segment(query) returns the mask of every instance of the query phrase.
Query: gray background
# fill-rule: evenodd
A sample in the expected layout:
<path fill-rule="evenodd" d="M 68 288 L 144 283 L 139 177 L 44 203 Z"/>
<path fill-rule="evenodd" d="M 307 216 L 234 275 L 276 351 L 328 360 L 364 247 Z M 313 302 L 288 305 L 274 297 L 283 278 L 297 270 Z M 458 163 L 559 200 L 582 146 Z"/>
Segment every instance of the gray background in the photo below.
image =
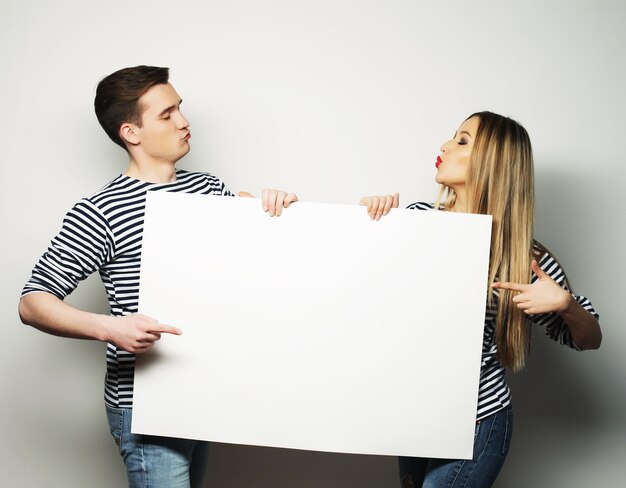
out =
<path fill-rule="evenodd" d="M 620 487 L 626 474 L 626 406 L 624 332 L 619 307 L 624 295 L 624 205 L 619 191 L 625 180 L 624 59 L 626 4 L 621 1 L 451 1 L 439 3 L 402 0 L 233 1 L 42 2 L 0 2 L 1 175 L 0 212 L 3 233 L 0 305 L 5 333 L 0 365 L 0 485 L 12 487 L 116 487 L 125 485 L 122 464 L 107 430 L 102 401 L 105 350 L 102 344 L 55 338 L 21 325 L 16 312 L 19 293 L 35 261 L 59 227 L 64 213 L 76 200 L 93 192 L 126 168 L 125 154 L 105 137 L 92 112 L 96 81 L 118 68 L 139 64 L 168 65 L 193 131 L 192 150 L 179 167 L 209 171 L 221 177 L 231 189 L 259 192 L 265 185 L 291 189 L 306 201 L 356 203 L 361 195 L 400 191 L 403 204 L 435 198 L 434 161 L 441 145 L 470 112 L 487 109 L 513 116 L 529 129 L 535 150 L 537 190 L 536 236 L 557 253 L 576 290 L 589 296 L 600 313 L 605 341 L 600 351 L 577 353 L 550 342 L 537 330 L 527 370 L 511 377 L 515 400 L 516 422 L 512 448 L 497 487 Z M 216 487 L 396 487 L 394 459 L 223 445 L 214 445 L 210 461 L 210 483 Z M 84 309 L 107 312 L 99 278 L 91 277 L 67 301 Z"/>

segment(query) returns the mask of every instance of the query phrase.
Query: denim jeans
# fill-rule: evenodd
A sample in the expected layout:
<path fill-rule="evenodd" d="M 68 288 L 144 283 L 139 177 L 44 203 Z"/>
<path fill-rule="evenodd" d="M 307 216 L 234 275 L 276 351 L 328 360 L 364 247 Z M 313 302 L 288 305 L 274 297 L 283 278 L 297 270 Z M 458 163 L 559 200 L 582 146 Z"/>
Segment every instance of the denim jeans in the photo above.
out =
<path fill-rule="evenodd" d="M 492 486 L 505 460 L 510 444 L 513 424 L 512 409 L 508 407 L 476 423 L 473 456 L 472 460 L 429 459 L 421 458 L 399 457 L 399 464 L 401 487 L 406 488 L 488 488 Z"/>
<path fill-rule="evenodd" d="M 118 447 L 127 469 L 129 488 L 180 488 L 201 487 L 208 460 L 208 443 L 201 441 L 135 434 L 131 433 L 132 408 L 115 408 L 105 405 L 111 433 Z"/>

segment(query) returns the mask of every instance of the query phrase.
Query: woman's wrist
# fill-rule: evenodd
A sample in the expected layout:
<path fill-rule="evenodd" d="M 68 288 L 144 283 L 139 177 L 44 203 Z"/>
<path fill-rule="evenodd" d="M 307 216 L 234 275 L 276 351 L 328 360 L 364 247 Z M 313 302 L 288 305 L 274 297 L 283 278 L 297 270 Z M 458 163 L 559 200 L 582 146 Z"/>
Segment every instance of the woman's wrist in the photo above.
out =
<path fill-rule="evenodd" d="M 561 315 L 566 315 L 573 312 L 575 307 L 577 303 L 572 294 L 563 289 L 563 298 L 561 302 L 556 311 Z"/>

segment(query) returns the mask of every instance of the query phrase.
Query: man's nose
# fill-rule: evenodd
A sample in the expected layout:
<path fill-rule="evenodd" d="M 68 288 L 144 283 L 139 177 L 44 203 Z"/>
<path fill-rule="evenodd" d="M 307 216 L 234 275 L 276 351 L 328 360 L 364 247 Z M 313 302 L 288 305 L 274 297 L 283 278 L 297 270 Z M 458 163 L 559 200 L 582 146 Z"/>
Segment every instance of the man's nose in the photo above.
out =
<path fill-rule="evenodd" d="M 182 113 L 183 112 L 179 112 L 179 116 L 177 122 L 177 124 L 178 128 L 183 129 L 187 128 L 190 125 L 189 122 Z"/>

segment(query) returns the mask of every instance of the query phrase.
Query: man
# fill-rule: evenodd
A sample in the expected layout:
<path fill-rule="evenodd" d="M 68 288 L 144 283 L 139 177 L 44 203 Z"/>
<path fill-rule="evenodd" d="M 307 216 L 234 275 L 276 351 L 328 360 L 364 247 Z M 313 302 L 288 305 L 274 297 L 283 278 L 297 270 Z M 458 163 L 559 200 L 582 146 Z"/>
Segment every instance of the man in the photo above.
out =
<path fill-rule="evenodd" d="M 61 229 L 37 264 L 22 293 L 19 310 L 22 322 L 54 335 L 107 342 L 107 373 L 105 383 L 105 402 L 111 431 L 126 465 L 130 486 L 188 487 L 200 485 L 206 462 L 206 442 L 130 434 L 135 355 L 148 351 L 164 333 L 178 335 L 183 333 L 173 325 L 160 324 L 157 319 L 137 313 L 144 210 L 147 191 L 170 191 L 232 196 L 219 179 L 206 173 L 187 172 L 176 168 L 176 163 L 190 151 L 190 126 L 180 110 L 182 100 L 168 81 L 168 68 L 139 66 L 120 70 L 104 78 L 98 85 L 95 100 L 95 111 L 101 125 L 110 138 L 129 153 L 129 168 L 93 195 L 78 202 L 66 215 Z M 112 314 L 107 316 L 80 310 L 65 303 L 63 299 L 76 288 L 79 282 L 95 271 L 99 271 L 108 296 Z M 297 200 L 296 195 L 265 189 L 262 198 L 263 209 L 271 216 L 279 216 L 284 208 Z"/>

